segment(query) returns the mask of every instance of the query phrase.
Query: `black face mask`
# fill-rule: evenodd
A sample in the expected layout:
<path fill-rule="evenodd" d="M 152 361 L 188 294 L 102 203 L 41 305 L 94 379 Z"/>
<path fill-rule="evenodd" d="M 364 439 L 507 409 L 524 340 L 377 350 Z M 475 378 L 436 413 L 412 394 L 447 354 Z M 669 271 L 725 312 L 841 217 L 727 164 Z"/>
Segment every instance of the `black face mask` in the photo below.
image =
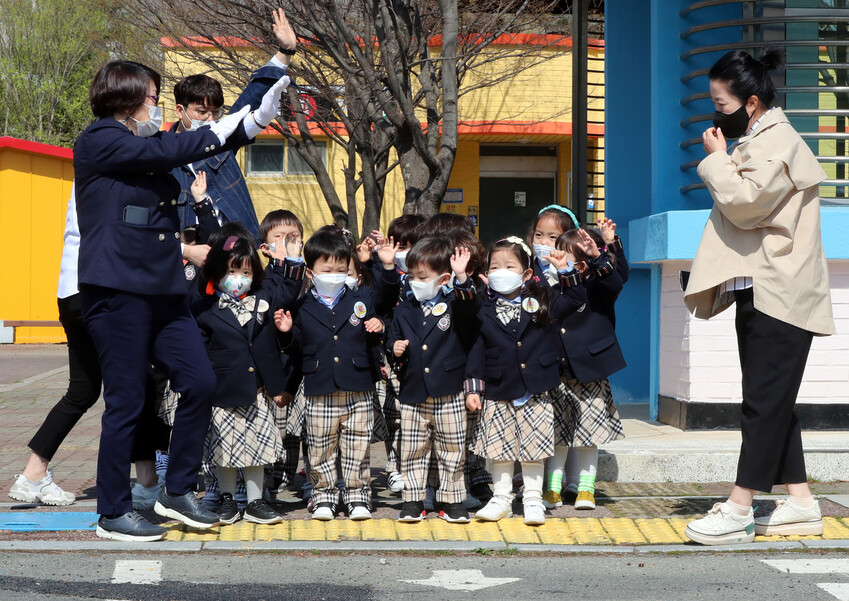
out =
<path fill-rule="evenodd" d="M 726 138 L 738 138 L 746 133 L 748 128 L 748 124 L 751 117 L 746 110 L 745 104 L 729 115 L 716 110 L 713 119 L 714 126 L 720 129 Z"/>

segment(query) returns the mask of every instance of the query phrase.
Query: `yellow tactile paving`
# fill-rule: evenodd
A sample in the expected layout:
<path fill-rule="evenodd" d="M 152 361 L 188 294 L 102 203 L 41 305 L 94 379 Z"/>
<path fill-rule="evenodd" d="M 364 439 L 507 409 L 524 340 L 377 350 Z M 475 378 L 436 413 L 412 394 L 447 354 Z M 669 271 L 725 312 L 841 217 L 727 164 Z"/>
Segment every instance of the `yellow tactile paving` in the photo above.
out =
<path fill-rule="evenodd" d="M 428 524 L 428 520 L 424 520 L 417 523 L 408 523 L 396 522 L 395 527 L 398 540 L 407 541 L 429 541 L 433 540 L 430 528 Z"/>
<path fill-rule="evenodd" d="M 825 539 L 849 539 L 849 527 L 838 519 L 831 517 L 823 517 L 824 532 L 822 538 Z"/>
<path fill-rule="evenodd" d="M 220 526 L 220 535 L 219 540 L 226 541 L 233 541 L 254 540 L 256 535 L 255 534 L 256 525 L 252 523 L 244 521 L 240 521 L 232 525 L 226 525 Z"/>
<path fill-rule="evenodd" d="M 687 541 L 690 540 L 686 537 L 685 532 L 687 526 L 691 520 L 683 518 L 674 518 L 666 520 L 673 529 L 682 540 Z"/>
<path fill-rule="evenodd" d="M 267 525 L 256 525 L 254 536 L 256 541 L 265 541 L 280 540 L 285 541 L 290 539 L 290 522 L 285 521 L 277 524 Z"/>
<path fill-rule="evenodd" d="M 507 518 L 500 520 L 497 524 L 503 536 L 504 541 L 509 544 L 537 544 L 541 542 L 536 532 L 537 526 L 526 526 L 523 521 L 523 518 L 517 517 L 512 518 Z"/>
<path fill-rule="evenodd" d="M 603 518 L 598 521 L 615 544 L 644 544 L 648 541 L 633 520 L 624 520 L 613 518 Z"/>
<path fill-rule="evenodd" d="M 359 525 L 363 522 L 348 520 L 333 520 L 327 522 L 325 528 L 326 539 L 330 541 L 341 541 L 360 540 L 361 534 Z"/>
<path fill-rule="evenodd" d="M 469 541 L 484 542 L 495 542 L 504 541 L 496 523 L 474 520 L 465 526 Z"/>
<path fill-rule="evenodd" d="M 462 527 L 458 528 L 458 524 L 449 523 L 441 519 L 429 519 L 424 522 L 429 524 L 431 533 L 433 540 L 440 541 L 467 541 L 466 528 Z"/>
<path fill-rule="evenodd" d="M 576 543 L 571 530 L 565 520 L 561 518 L 549 518 L 544 525 L 537 527 L 536 531 L 540 539 L 543 544 L 553 544 L 572 545 Z"/>
<path fill-rule="evenodd" d="M 398 540 L 397 534 L 395 530 L 395 526 L 396 520 L 386 519 L 374 519 L 361 522 L 361 535 L 363 540 L 390 541 Z"/>
<path fill-rule="evenodd" d="M 185 531 L 183 540 L 193 542 L 210 542 L 219 540 L 220 532 L 220 527 L 210 528 L 211 529 L 201 530 L 187 528 Z"/>
<path fill-rule="evenodd" d="M 656 544 L 663 544 L 678 543 L 686 541 L 682 534 L 680 535 L 670 523 L 670 520 L 658 519 L 636 519 L 634 522 L 649 543 Z"/>
<path fill-rule="evenodd" d="M 577 544 L 590 545 L 609 545 L 614 541 L 606 534 L 598 519 L 592 518 L 566 518 L 566 521 L 570 528 Z"/>
<path fill-rule="evenodd" d="M 291 540 L 296 541 L 318 541 L 325 540 L 325 529 L 324 522 L 317 520 L 293 520 L 291 523 Z"/>

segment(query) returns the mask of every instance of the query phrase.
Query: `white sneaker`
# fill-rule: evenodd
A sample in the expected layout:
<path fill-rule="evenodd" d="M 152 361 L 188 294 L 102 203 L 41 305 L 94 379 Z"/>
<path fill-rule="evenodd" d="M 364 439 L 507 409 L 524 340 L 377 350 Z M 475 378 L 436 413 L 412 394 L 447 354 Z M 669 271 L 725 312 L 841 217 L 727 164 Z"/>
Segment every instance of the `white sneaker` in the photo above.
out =
<path fill-rule="evenodd" d="M 512 500 L 506 497 L 497 495 L 492 497 L 485 507 L 476 512 L 475 518 L 484 521 L 498 521 L 503 518 L 508 518 L 513 516 L 512 509 Z"/>
<path fill-rule="evenodd" d="M 524 524 L 529 525 L 542 525 L 546 522 L 545 512 L 545 508 L 541 499 L 531 498 L 524 500 L 523 504 L 524 514 Z"/>
<path fill-rule="evenodd" d="M 335 517 L 335 504 L 327 503 L 321 503 L 313 509 L 312 519 L 316 520 L 325 521 L 333 520 Z"/>
<path fill-rule="evenodd" d="M 391 492 L 395 493 L 399 493 L 403 491 L 405 486 L 405 482 L 402 476 L 399 472 L 393 471 L 388 474 L 388 485 Z"/>
<path fill-rule="evenodd" d="M 16 475 L 16 480 L 10 489 L 8 496 L 15 500 L 28 503 L 40 502 L 46 505 L 59 506 L 66 506 L 72 504 L 75 500 L 75 494 L 64 491 L 52 480 L 52 471 L 48 470 L 46 476 L 37 482 L 32 482 L 23 475 Z"/>
<path fill-rule="evenodd" d="M 819 502 L 815 501 L 811 507 L 805 508 L 795 504 L 788 499 L 777 501 L 775 510 L 769 515 L 761 517 L 755 519 L 755 533 L 759 535 L 823 535 L 823 525 Z"/>
<path fill-rule="evenodd" d="M 754 542 L 755 534 L 755 526 L 753 512 L 750 507 L 747 516 L 740 516 L 725 503 L 716 503 L 706 516 L 702 518 L 689 523 L 685 531 L 686 536 L 693 541 L 705 545 L 716 545 Z"/>
<path fill-rule="evenodd" d="M 363 520 L 372 519 L 372 514 L 367 504 L 363 503 L 348 503 L 347 507 L 349 516 L 349 519 L 357 521 L 358 520 Z"/>
<path fill-rule="evenodd" d="M 131 490 L 133 507 L 134 510 L 149 510 L 153 508 L 160 495 L 161 490 L 161 486 L 157 485 L 150 488 L 145 487 L 136 481 L 132 486 Z"/>

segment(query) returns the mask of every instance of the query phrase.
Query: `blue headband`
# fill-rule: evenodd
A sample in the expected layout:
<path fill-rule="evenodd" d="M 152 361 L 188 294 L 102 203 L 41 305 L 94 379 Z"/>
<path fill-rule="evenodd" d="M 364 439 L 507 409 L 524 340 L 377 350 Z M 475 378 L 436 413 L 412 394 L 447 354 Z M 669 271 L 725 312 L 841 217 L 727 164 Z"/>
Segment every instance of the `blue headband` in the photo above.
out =
<path fill-rule="evenodd" d="M 538 215 L 540 215 L 547 210 L 557 210 L 566 213 L 570 218 L 574 224 L 576 228 L 580 229 L 580 225 L 578 220 L 574 213 L 569 209 L 561 205 L 556 204 L 552 204 L 543 208 L 539 211 Z"/>

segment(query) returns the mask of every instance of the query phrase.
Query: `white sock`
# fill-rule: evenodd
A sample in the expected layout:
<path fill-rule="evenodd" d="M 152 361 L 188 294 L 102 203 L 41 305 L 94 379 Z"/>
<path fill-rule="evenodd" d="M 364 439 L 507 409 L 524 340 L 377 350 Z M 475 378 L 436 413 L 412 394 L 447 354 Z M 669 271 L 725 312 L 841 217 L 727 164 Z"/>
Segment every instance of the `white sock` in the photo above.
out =
<path fill-rule="evenodd" d="M 576 456 L 578 465 L 579 483 L 578 490 L 594 493 L 598 458 L 598 448 L 594 446 L 590 447 L 576 447 L 572 449 Z"/>
<path fill-rule="evenodd" d="M 565 473 L 566 477 L 566 489 L 577 494 L 579 481 L 579 472 L 577 447 L 569 448 L 566 464 L 566 469 Z"/>
<path fill-rule="evenodd" d="M 244 468 L 243 468 L 243 471 L 246 488 L 246 494 L 248 503 L 262 498 L 262 494 L 264 475 L 264 466 L 253 466 Z"/>
<path fill-rule="evenodd" d="M 542 496 L 542 491 L 544 476 L 544 468 L 542 460 L 533 462 L 522 462 L 522 466 L 524 481 L 523 503 L 530 499 L 534 499 L 541 500 Z"/>
<path fill-rule="evenodd" d="M 752 509 L 752 506 L 746 506 L 738 504 L 730 500 L 726 500 L 726 505 L 736 514 L 742 516 L 747 516 Z"/>
<path fill-rule="evenodd" d="M 514 461 L 501 461 L 493 460 L 492 463 L 493 493 L 494 495 L 504 497 L 509 499 L 513 499 L 512 488 L 512 480 L 514 468 Z"/>
<path fill-rule="evenodd" d="M 555 446 L 555 451 L 554 456 L 550 457 L 545 460 L 547 486 L 547 490 L 555 491 L 559 494 L 563 486 L 562 479 L 563 481 L 564 470 L 569 452 L 569 447 L 565 446 Z"/>
<path fill-rule="evenodd" d="M 220 493 L 230 493 L 231 495 L 235 495 L 237 476 L 237 469 L 235 468 L 217 466 L 215 469 L 218 481 L 219 489 Z"/>

